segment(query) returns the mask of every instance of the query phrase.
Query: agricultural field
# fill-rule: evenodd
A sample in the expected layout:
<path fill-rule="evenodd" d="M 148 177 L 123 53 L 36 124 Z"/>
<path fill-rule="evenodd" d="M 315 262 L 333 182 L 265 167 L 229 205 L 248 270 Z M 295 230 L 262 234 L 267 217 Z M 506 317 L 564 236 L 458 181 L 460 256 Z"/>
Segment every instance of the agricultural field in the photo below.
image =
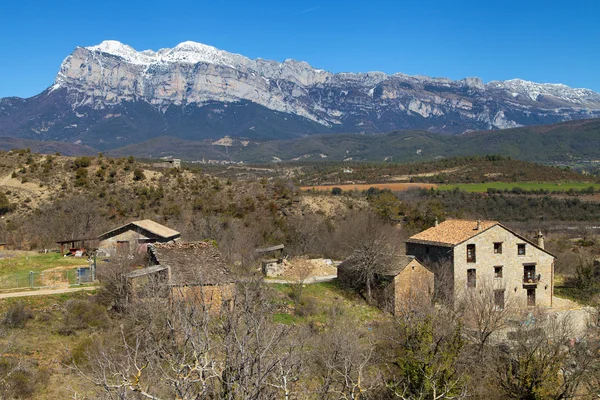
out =
<path fill-rule="evenodd" d="M 436 187 L 440 190 L 452 190 L 455 188 L 469 192 L 486 192 L 490 188 L 498 190 L 511 190 L 515 188 L 519 188 L 523 190 L 532 191 L 539 190 L 556 191 L 565 192 L 571 190 L 579 191 L 589 189 L 591 186 L 596 191 L 600 190 L 600 184 L 587 182 L 488 182 L 486 183 L 463 183 L 440 185 Z"/>
<path fill-rule="evenodd" d="M 388 189 L 392 191 L 404 191 L 412 189 L 420 189 L 422 188 L 427 189 L 436 188 L 438 185 L 423 183 L 376 183 L 372 184 L 352 184 L 330 185 L 306 186 L 301 187 L 301 190 L 308 191 L 312 190 L 319 191 L 331 191 L 335 187 L 342 189 L 344 191 L 363 191 L 373 187 L 380 189 Z"/>

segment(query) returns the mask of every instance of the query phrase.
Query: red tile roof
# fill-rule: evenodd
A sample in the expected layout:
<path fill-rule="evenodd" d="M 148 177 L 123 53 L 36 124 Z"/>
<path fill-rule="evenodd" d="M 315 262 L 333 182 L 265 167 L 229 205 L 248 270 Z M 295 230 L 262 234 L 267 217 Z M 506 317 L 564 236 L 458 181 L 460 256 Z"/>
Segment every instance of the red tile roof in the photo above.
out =
<path fill-rule="evenodd" d="M 494 226 L 500 223 L 496 221 L 480 221 L 480 226 L 478 230 L 478 221 L 474 220 L 446 220 L 438 225 L 421 232 L 409 238 L 408 242 L 423 243 L 429 243 L 450 246 L 455 246 L 465 241 Z"/>

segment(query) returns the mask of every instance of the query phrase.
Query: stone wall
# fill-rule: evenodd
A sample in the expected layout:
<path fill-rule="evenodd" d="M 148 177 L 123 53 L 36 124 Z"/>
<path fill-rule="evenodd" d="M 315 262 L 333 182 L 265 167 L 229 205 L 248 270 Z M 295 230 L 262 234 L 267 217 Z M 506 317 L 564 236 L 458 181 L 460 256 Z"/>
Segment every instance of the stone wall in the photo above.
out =
<path fill-rule="evenodd" d="M 526 242 L 504 228 L 497 225 L 462 243 L 454 248 L 454 277 L 455 297 L 460 297 L 465 290 L 479 289 L 477 290 L 505 290 L 505 302 L 510 297 L 524 307 L 527 303 L 527 288 L 535 289 L 535 304 L 541 306 L 551 306 L 553 290 L 553 274 L 554 258 L 549 254 Z M 538 284 L 524 285 L 524 264 L 535 264 L 535 275 L 541 274 L 541 278 Z M 467 269 L 476 269 L 476 288 L 467 287 Z M 476 262 L 467 262 L 467 247 L 470 243 L 475 245 Z M 502 254 L 494 254 L 494 243 L 502 243 Z M 495 277 L 495 266 L 502 266 L 502 278 Z M 525 255 L 518 255 L 518 244 L 525 244 Z"/>
<path fill-rule="evenodd" d="M 229 307 L 233 307 L 233 302 L 235 291 L 235 283 L 229 283 L 231 284 L 217 285 L 209 285 L 203 286 L 199 285 L 191 286 L 179 286 L 173 287 L 171 291 L 173 301 L 177 301 L 181 300 L 187 302 L 193 302 L 197 303 L 199 307 L 206 307 L 208 312 L 211 314 L 219 314 L 224 306 Z"/>
<path fill-rule="evenodd" d="M 421 306 L 431 304 L 433 298 L 435 281 L 434 274 L 414 259 L 394 278 L 392 286 L 394 290 L 394 308 L 393 312 L 396 316 L 404 311 L 410 311 Z"/>
<path fill-rule="evenodd" d="M 145 241 L 153 239 L 132 230 L 128 230 L 100 241 L 98 249 L 100 253 L 106 256 L 114 256 L 121 250 L 127 253 L 140 252 L 146 252 L 146 245 L 139 245 L 139 241 Z M 121 244 L 118 242 L 130 242 L 126 244 Z"/>
<path fill-rule="evenodd" d="M 451 247 L 436 246 L 414 243 L 406 243 L 406 251 L 407 255 L 414 256 L 418 261 L 429 269 L 434 275 L 435 283 L 434 296 L 437 300 L 445 302 L 453 300 L 454 294 L 454 277 L 453 262 L 454 252 Z"/>

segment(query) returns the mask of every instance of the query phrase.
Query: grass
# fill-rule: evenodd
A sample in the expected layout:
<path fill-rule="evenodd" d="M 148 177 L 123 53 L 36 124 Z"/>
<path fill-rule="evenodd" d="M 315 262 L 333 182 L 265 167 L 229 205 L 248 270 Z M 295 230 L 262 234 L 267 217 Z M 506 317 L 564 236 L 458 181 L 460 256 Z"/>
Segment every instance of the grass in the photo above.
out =
<path fill-rule="evenodd" d="M 555 286 L 554 291 L 555 295 L 559 297 L 574 301 L 580 304 L 590 306 L 595 305 L 594 300 L 597 295 L 598 297 L 599 290 L 582 290 L 575 287 L 567 286 Z"/>
<path fill-rule="evenodd" d="M 90 384 L 76 374 L 71 373 L 62 363 L 68 361 L 66 348 L 75 349 L 81 341 L 85 340 L 94 334 L 94 329 L 86 329 L 69 336 L 59 334 L 59 330 L 63 323 L 63 314 L 62 307 L 69 299 L 88 299 L 92 296 L 92 292 L 76 292 L 52 295 L 15 298 L 11 298 L 0 301 L 0 318 L 3 318 L 5 312 L 13 303 L 22 303 L 33 312 L 33 318 L 27 321 L 25 328 L 7 329 L 0 339 L 0 348 L 4 348 L 7 343 L 11 343 L 10 351 L 4 356 L 15 358 L 32 370 L 42 371 L 49 380 L 39 383 L 39 387 L 34 394 L 33 398 L 68 398 L 73 396 L 71 387 L 83 393 L 89 392 L 92 388 Z"/>
<path fill-rule="evenodd" d="M 377 308 L 368 304 L 357 294 L 339 287 L 337 280 L 331 281 L 304 285 L 298 302 L 294 302 L 294 288 L 292 284 L 272 284 L 273 289 L 279 293 L 279 300 L 282 305 L 286 306 L 289 311 L 275 314 L 274 320 L 279 323 L 286 324 L 294 324 L 315 323 L 326 324 L 332 315 L 347 315 L 362 323 L 380 320 L 384 314 Z"/>
<path fill-rule="evenodd" d="M 37 254 L 29 252 L 14 252 L 16 253 L 14 257 L 0 259 L 0 274 L 12 274 L 22 272 L 27 272 L 32 271 L 37 272 L 48 269 L 60 267 L 66 267 L 87 266 L 88 264 L 86 258 L 64 257 L 58 253 Z"/>
<path fill-rule="evenodd" d="M 469 192 L 486 192 L 488 188 L 503 190 L 510 190 L 514 188 L 519 188 L 525 190 L 540 190 L 557 191 L 580 190 L 587 189 L 592 186 L 596 190 L 600 190 L 600 184 L 596 184 L 587 182 L 562 182 L 558 183 L 548 182 L 490 182 L 488 183 L 456 184 L 450 184 L 437 186 L 439 190 L 451 190 L 455 188 Z"/>
<path fill-rule="evenodd" d="M 69 299 L 87 299 L 94 295 L 97 291 L 76 291 L 78 292 L 61 293 L 39 296 L 18 297 L 2 299 L 0 302 L 0 313 L 3 313 L 11 305 L 15 303 L 22 303 L 32 310 L 42 310 L 66 303 Z"/>
<path fill-rule="evenodd" d="M 30 271 L 37 273 L 50 269 L 57 268 L 75 268 L 79 266 L 88 266 L 86 258 L 65 257 L 57 253 L 50 253 L 40 254 L 29 252 L 6 252 L 14 257 L 0 258 L 0 288 L 20 288 L 29 287 Z M 63 279 L 63 275 L 72 284 L 76 282 L 76 273 L 73 271 L 68 271 L 68 277 L 63 274 L 67 273 L 63 271 L 62 273 L 58 273 L 57 279 Z M 35 286 L 44 286 L 39 274 L 34 274 L 34 281 Z"/>

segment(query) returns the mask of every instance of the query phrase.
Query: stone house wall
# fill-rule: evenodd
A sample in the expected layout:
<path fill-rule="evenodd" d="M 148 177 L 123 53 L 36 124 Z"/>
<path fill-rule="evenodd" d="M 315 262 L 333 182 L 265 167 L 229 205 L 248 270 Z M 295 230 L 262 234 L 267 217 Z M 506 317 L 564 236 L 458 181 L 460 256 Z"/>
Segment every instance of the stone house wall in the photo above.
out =
<path fill-rule="evenodd" d="M 460 244 L 454 248 L 454 276 L 455 298 L 460 297 L 465 290 L 480 289 L 486 289 L 505 290 L 505 302 L 509 296 L 523 306 L 527 305 L 527 289 L 535 289 L 535 305 L 552 306 L 554 257 L 520 238 L 501 226 L 497 225 L 470 239 Z M 537 285 L 524 285 L 524 264 L 534 264 L 536 277 L 539 273 L 542 277 Z M 467 287 L 467 274 L 469 269 L 475 269 L 476 287 L 472 288 Z M 475 245 L 475 262 L 467 262 L 467 247 L 470 243 Z M 502 253 L 497 255 L 494 251 L 494 243 L 502 243 Z M 495 277 L 495 269 L 498 265 L 502 267 L 502 278 Z M 525 255 L 518 255 L 518 244 L 525 244 Z"/>
<path fill-rule="evenodd" d="M 436 246 L 425 244 L 406 242 L 406 254 L 413 256 L 430 271 L 434 274 L 435 283 L 434 288 L 434 297 L 443 301 L 448 301 L 454 296 L 454 281 L 453 262 L 454 252 L 452 247 Z"/>
<path fill-rule="evenodd" d="M 407 310 L 411 310 L 424 304 L 430 304 L 433 299 L 435 281 L 434 274 L 422 265 L 417 260 L 413 260 L 397 275 L 395 276 L 391 285 L 394 294 L 393 301 L 394 306 L 393 313 L 396 315 Z"/>
<path fill-rule="evenodd" d="M 146 241 L 154 239 L 133 230 L 128 230 L 100 241 L 98 249 L 101 253 L 107 256 L 115 256 L 122 246 L 123 251 L 129 252 L 146 251 L 146 247 L 140 248 L 139 240 Z M 118 242 L 128 242 L 127 244 L 123 243 L 121 244 Z"/>
<path fill-rule="evenodd" d="M 216 285 L 207 285 L 173 286 L 171 290 L 171 296 L 174 301 L 181 300 L 188 302 L 195 302 L 200 306 L 207 307 L 209 314 L 219 314 L 223 306 L 229 307 L 233 307 L 233 300 L 235 292 L 235 283 L 228 283 L 230 284 Z"/>

